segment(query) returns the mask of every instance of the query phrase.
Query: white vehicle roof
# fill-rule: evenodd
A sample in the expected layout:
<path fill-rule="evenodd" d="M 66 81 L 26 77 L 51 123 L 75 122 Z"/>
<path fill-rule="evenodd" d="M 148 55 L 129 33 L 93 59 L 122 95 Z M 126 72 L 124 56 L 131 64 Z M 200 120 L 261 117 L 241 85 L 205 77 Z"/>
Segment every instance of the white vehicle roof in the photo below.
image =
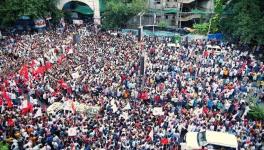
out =
<path fill-rule="evenodd" d="M 238 147 L 238 144 L 236 136 L 228 133 L 212 131 L 206 131 L 205 133 L 207 146 L 211 144 L 225 147 L 236 148 Z M 202 147 L 202 146 L 198 144 L 198 138 L 197 136 L 198 132 L 188 132 L 186 135 L 186 149 L 198 149 Z"/>
<path fill-rule="evenodd" d="M 236 148 L 238 147 L 238 144 L 236 136 L 232 134 L 222 132 L 210 131 L 206 131 L 206 139 L 209 144 L 219 145 L 222 146 Z"/>
<path fill-rule="evenodd" d="M 197 136 L 198 132 L 188 132 L 186 135 L 186 145 L 184 146 L 187 146 L 183 149 L 198 149 L 202 147 L 198 145 Z"/>
<path fill-rule="evenodd" d="M 211 46 L 213 45 L 206 45 L 207 48 L 216 49 L 221 49 L 221 47 L 217 45 Z"/>
<path fill-rule="evenodd" d="M 177 43 L 178 44 L 174 43 L 168 43 L 167 46 L 170 47 L 179 47 L 181 46 Z"/>
<path fill-rule="evenodd" d="M 59 102 L 55 102 L 47 108 L 47 113 L 49 114 L 53 114 L 57 112 L 62 109 L 63 105 L 63 104 Z"/>

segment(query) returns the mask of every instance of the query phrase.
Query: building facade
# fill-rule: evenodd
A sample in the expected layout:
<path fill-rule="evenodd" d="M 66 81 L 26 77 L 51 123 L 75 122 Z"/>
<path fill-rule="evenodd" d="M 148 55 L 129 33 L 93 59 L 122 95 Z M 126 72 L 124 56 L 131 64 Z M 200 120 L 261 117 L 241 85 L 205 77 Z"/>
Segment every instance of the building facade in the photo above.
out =
<path fill-rule="evenodd" d="M 94 23 L 99 25 L 100 24 L 101 24 L 100 8 L 100 4 L 99 0 L 74 0 L 75 1 L 81 2 L 86 4 L 87 5 L 92 9 L 94 13 L 93 14 Z M 70 3 L 68 2 L 74 1 L 72 0 L 60 0 L 57 6 L 58 8 L 58 9 L 62 10 L 65 4 Z"/>
<path fill-rule="evenodd" d="M 149 7 L 152 11 L 153 9 L 153 13 L 157 12 L 156 15 L 156 23 L 158 23 L 162 21 L 167 23 L 166 24 L 169 26 L 181 28 L 182 27 L 188 26 L 192 26 L 193 23 L 196 23 L 208 19 L 212 13 L 213 12 L 214 4 L 213 0 L 149 0 L 148 8 Z"/>
<path fill-rule="evenodd" d="M 147 25 L 159 25 L 161 22 L 167 26 L 174 28 L 192 27 L 193 23 L 198 23 L 206 21 L 208 21 L 211 16 L 213 13 L 214 4 L 214 0 L 148 0 L 148 12 L 146 12 L 144 17 L 142 17 L 142 24 L 146 26 Z M 138 19 L 139 18 L 135 17 L 129 22 L 135 25 L 138 23 Z"/>

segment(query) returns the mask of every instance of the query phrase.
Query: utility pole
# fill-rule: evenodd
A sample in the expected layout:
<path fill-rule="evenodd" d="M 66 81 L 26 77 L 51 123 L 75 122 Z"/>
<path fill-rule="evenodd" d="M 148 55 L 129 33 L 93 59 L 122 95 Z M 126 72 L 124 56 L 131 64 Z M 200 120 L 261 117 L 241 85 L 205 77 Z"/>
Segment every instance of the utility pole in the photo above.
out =
<path fill-rule="evenodd" d="M 183 4 L 182 0 L 180 0 L 180 7 L 179 20 L 179 28 L 181 28 L 181 17 Z"/>
<path fill-rule="evenodd" d="M 212 17 L 214 15 L 214 6 L 215 8 L 214 4 L 214 0 L 210 0 L 212 1 L 211 5 L 212 9 L 213 14 L 212 12 L 213 15 L 212 14 L 209 22 L 208 33 L 207 34 L 211 33 L 210 32 L 211 27 Z"/>

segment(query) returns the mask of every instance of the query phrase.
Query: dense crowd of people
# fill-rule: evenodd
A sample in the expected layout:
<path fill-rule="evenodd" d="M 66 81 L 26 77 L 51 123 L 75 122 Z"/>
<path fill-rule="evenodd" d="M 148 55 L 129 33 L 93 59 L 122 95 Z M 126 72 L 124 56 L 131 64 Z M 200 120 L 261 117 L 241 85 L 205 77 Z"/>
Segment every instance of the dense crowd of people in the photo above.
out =
<path fill-rule="evenodd" d="M 198 132 L 208 130 L 231 133 L 237 137 L 240 149 L 257 150 L 264 149 L 264 142 L 263 120 L 254 120 L 248 119 L 247 114 L 249 110 L 249 97 L 255 97 L 255 103 L 264 103 L 264 66 L 262 62 L 256 60 L 247 53 L 243 53 L 229 45 L 222 44 L 220 53 L 205 50 L 205 45 L 215 45 L 214 41 L 197 40 L 191 42 L 187 45 L 179 47 L 169 46 L 169 40 L 162 40 L 151 38 L 145 38 L 139 43 L 134 35 L 111 34 L 111 32 L 95 32 L 90 29 L 76 29 L 69 26 L 62 31 L 47 31 L 30 35 L 19 35 L 9 36 L 0 43 L 1 48 L 0 63 L 0 85 L 1 89 L 0 98 L 1 113 L 0 118 L 0 140 L 4 143 L 8 143 L 10 149 L 17 150 L 86 149 L 139 149 L 146 150 L 169 149 L 173 150 L 179 149 L 186 133 L 193 131 Z M 100 106 L 100 111 L 94 116 L 90 116 L 84 113 L 80 113 L 73 108 L 69 113 L 60 112 L 49 115 L 46 112 L 48 107 L 55 102 L 63 102 L 66 101 L 75 101 L 91 106 Z M 74 43 L 73 37 L 77 32 L 81 37 L 80 43 Z M 74 127 L 76 128 L 76 135 L 70 136 L 68 130 Z M 144 73 L 142 68 L 141 56 L 144 56 Z M 157 112 L 157 108 L 163 108 Z"/>

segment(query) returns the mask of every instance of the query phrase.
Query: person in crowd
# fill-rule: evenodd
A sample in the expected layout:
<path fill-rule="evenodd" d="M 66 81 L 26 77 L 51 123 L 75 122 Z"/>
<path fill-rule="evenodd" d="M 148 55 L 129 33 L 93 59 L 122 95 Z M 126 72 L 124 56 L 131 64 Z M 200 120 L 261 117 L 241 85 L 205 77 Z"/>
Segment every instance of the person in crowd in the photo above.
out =
<path fill-rule="evenodd" d="M 9 143 L 10 149 L 17 150 L 27 149 L 25 150 L 96 149 L 136 149 L 149 150 L 168 149 L 175 150 L 180 149 L 180 143 L 184 141 L 184 135 L 188 132 L 196 132 L 208 130 L 231 133 L 237 137 L 240 149 L 259 150 L 264 148 L 264 139 L 263 120 L 251 120 L 247 118 L 250 103 L 247 97 L 255 97 L 258 104 L 264 102 L 264 67 L 263 63 L 246 54 L 227 46 L 222 45 L 223 53 L 218 54 L 208 51 L 204 51 L 205 45 L 212 41 L 195 40 L 184 47 L 172 47 L 168 46 L 169 41 L 156 39 L 144 38 L 142 42 L 138 42 L 133 34 L 115 36 L 111 31 L 105 32 L 100 31 L 96 33 L 88 28 L 73 28 L 67 25 L 63 31 L 47 31 L 30 35 L 13 35 L 0 42 L 1 49 L 0 62 L 0 140 Z M 47 114 L 47 108 L 55 102 L 63 103 L 67 101 L 79 102 L 88 106 L 100 106 L 100 111 L 94 117 L 80 112 L 72 105 L 70 111 L 61 111 L 51 114 Z M 78 32 L 81 38 L 80 43 L 73 43 L 73 35 Z M 144 56 L 144 65 L 139 59 Z M 156 108 L 162 108 L 157 115 Z M 70 130 L 74 128 L 74 135 Z"/>

